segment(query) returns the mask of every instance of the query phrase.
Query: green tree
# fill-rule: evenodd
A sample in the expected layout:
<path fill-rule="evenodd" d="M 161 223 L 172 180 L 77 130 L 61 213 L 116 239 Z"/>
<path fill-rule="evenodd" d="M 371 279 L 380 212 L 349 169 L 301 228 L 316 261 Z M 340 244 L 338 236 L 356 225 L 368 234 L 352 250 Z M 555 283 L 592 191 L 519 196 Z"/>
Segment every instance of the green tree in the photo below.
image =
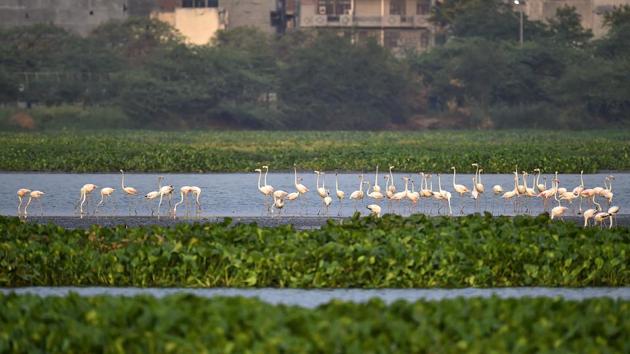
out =
<path fill-rule="evenodd" d="M 579 48 L 585 46 L 590 41 L 593 36 L 591 29 L 584 29 L 581 24 L 581 16 L 576 11 L 575 7 L 567 6 L 565 6 L 558 8 L 554 18 L 549 19 L 548 24 L 552 37 L 552 39 L 558 43 Z"/>

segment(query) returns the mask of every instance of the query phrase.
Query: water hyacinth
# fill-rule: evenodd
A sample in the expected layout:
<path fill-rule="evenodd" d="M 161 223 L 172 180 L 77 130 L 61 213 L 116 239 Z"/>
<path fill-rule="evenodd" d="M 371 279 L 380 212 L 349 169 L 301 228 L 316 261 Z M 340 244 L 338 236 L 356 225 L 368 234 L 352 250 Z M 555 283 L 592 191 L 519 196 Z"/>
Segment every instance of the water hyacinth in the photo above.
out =
<path fill-rule="evenodd" d="M 171 287 L 252 287 L 329 288 L 424 288 L 429 287 L 582 286 L 626 286 L 630 284 L 630 231 L 623 227 L 611 229 L 582 228 L 572 223 L 553 222 L 546 216 L 493 217 L 488 214 L 453 218 L 416 215 L 405 218 L 388 214 L 383 219 L 354 217 L 340 225 L 331 221 L 321 229 L 297 230 L 290 226 L 265 228 L 254 225 L 232 225 L 229 220 L 216 224 L 181 224 L 171 228 L 158 227 L 106 228 L 95 226 L 87 230 L 67 230 L 51 225 L 25 224 L 14 218 L 0 218 L 0 286 L 8 287 L 45 285 Z"/>

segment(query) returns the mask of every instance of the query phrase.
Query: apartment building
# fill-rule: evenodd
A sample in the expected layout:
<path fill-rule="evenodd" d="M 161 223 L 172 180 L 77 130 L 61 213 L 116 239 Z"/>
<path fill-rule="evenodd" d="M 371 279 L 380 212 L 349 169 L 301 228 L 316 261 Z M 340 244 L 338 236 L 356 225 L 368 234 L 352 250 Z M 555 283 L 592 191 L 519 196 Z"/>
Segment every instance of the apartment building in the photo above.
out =
<path fill-rule="evenodd" d="M 329 29 L 352 36 L 358 42 L 372 37 L 380 44 L 397 52 L 408 50 L 423 51 L 433 46 L 433 28 L 429 21 L 430 12 L 435 0 L 301 0 L 300 4 L 298 24 L 300 28 Z"/>

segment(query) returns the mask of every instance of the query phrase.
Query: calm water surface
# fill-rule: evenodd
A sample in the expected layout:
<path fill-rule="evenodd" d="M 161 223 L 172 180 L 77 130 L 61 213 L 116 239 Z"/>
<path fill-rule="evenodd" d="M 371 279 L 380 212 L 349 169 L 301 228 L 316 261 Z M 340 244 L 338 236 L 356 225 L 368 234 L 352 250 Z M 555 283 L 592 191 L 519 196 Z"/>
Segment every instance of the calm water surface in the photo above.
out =
<path fill-rule="evenodd" d="M 132 186 L 140 192 L 141 196 L 134 199 L 122 194 L 120 174 L 68 174 L 46 173 L 0 173 L 0 215 L 17 215 L 17 201 L 16 191 L 20 188 L 45 191 L 46 195 L 42 199 L 43 215 L 60 216 L 78 215 L 75 206 L 79 198 L 79 188 L 86 183 L 95 183 L 99 188 L 92 194 L 88 209 L 91 214 L 100 199 L 99 191 L 101 187 L 112 187 L 116 189 L 110 201 L 99 209 L 99 215 L 129 215 L 129 204 L 136 204 L 138 215 L 151 215 L 151 208 L 157 208 L 158 200 L 146 201 L 142 196 L 157 189 L 157 174 L 126 174 L 126 186 Z M 164 174 L 164 184 L 172 184 L 175 188 L 173 203 L 180 200 L 179 188 L 184 185 L 199 186 L 202 190 L 200 201 L 202 205 L 201 216 L 253 216 L 268 215 L 263 203 L 267 200 L 257 189 L 258 173 L 219 173 L 215 174 Z M 470 196 L 462 197 L 453 192 L 452 174 L 443 174 L 442 179 L 442 188 L 452 193 L 452 207 L 454 215 L 468 214 L 477 211 L 489 211 L 495 214 L 514 215 L 514 207 L 511 201 L 506 202 L 492 195 L 491 187 L 498 183 L 506 190 L 513 190 L 513 176 L 508 174 L 492 175 L 481 175 L 486 192 L 482 195 L 478 208 Z M 315 191 L 316 176 L 311 172 L 299 172 L 304 184 L 312 190 L 305 197 L 300 197 L 297 201 L 287 202 L 282 214 L 298 215 L 323 213 L 322 200 Z M 403 201 L 399 207 L 396 203 L 391 210 L 386 200 L 376 201 L 368 197 L 356 204 L 357 209 L 364 214 L 368 213 L 366 206 L 373 203 L 381 204 L 384 212 L 392 211 L 404 215 L 420 212 L 435 215 L 446 212 L 444 205 L 433 200 L 421 199 L 417 207 L 410 210 L 410 201 Z M 630 209 L 630 173 L 615 173 L 613 188 L 614 197 L 613 204 L 621 207 L 620 214 L 628 214 Z M 341 206 L 335 195 L 335 173 L 326 175 L 325 185 L 334 201 L 327 215 L 351 216 L 355 209 L 353 201 L 346 199 Z M 270 173 L 266 181 L 275 188 L 295 192 L 293 173 Z M 359 187 L 358 173 L 339 174 L 339 188 L 346 192 L 346 198 Z M 518 213 L 538 214 L 543 211 L 541 199 L 535 198 L 530 200 L 521 198 L 528 201 L 521 203 Z M 603 186 L 604 178 L 609 174 L 592 174 L 583 176 L 586 187 Z M 560 175 L 561 186 L 571 190 L 580 183 L 578 175 Z M 402 176 L 411 176 L 418 187 L 420 183 L 419 175 L 396 173 L 394 177 L 398 191 L 403 190 Z M 472 187 L 472 174 L 457 174 L 457 183 Z M 36 202 L 29 207 L 29 215 L 40 215 L 40 206 Z M 571 207 L 570 214 L 577 212 L 578 200 L 573 205 L 563 204 Z M 384 192 L 385 183 L 382 173 L 379 177 L 379 184 Z M 162 216 L 167 213 L 168 201 L 163 201 Z M 182 204 L 178 209 L 179 216 L 185 216 L 185 209 Z M 374 173 L 366 175 L 366 179 L 374 184 Z M 438 179 L 434 174 L 433 189 L 438 190 Z M 549 187 L 552 175 L 546 175 Z M 603 206 L 608 206 L 600 199 Z"/>
<path fill-rule="evenodd" d="M 422 300 L 429 300 L 434 301 L 461 297 L 466 298 L 488 298 L 494 296 L 503 298 L 542 297 L 559 297 L 569 300 L 581 300 L 593 298 L 609 298 L 625 300 L 630 300 L 630 288 L 626 287 L 616 288 L 555 288 L 530 287 L 508 288 L 472 288 L 450 289 L 314 289 L 310 290 L 300 289 L 276 289 L 270 288 L 250 289 L 228 288 L 195 289 L 187 288 L 121 288 L 99 287 L 29 287 L 12 289 L 0 288 L 0 293 L 31 294 L 41 296 L 65 296 L 72 292 L 84 296 L 110 295 L 115 296 L 127 296 L 150 295 L 158 298 L 171 295 L 185 293 L 208 298 L 220 296 L 225 297 L 233 297 L 238 296 L 256 298 L 268 303 L 290 305 L 312 308 L 325 304 L 333 300 L 339 300 L 353 302 L 366 302 L 371 299 L 377 298 L 389 303 L 399 300 L 413 301 Z"/>

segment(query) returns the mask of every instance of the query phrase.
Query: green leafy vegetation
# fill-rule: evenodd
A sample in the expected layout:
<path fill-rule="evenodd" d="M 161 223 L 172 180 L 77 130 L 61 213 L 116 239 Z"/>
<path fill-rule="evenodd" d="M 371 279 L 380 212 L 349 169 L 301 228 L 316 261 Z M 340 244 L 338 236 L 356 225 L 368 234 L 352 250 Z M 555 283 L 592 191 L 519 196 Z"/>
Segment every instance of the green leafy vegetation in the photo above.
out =
<path fill-rule="evenodd" d="M 115 172 L 122 168 L 129 171 L 198 172 L 249 172 L 263 164 L 268 164 L 273 171 L 290 170 L 296 162 L 299 169 L 357 171 L 373 168 L 377 164 L 384 166 L 394 165 L 397 171 L 448 171 L 453 164 L 462 172 L 473 172 L 472 162 L 479 162 L 487 173 L 510 173 L 516 165 L 525 170 L 540 168 L 545 172 L 578 173 L 581 169 L 588 173 L 600 170 L 630 170 L 630 142 L 627 131 L 595 131 L 570 133 L 537 131 L 505 131 L 491 132 L 449 131 L 418 133 L 382 132 L 181 132 L 176 133 L 125 131 L 105 131 L 101 132 L 0 133 L 0 170 L 13 171 Z"/>
<path fill-rule="evenodd" d="M 543 286 L 626 286 L 630 284 L 630 231 L 626 228 L 604 229 L 579 227 L 572 223 L 552 222 L 546 217 L 493 217 L 489 214 L 455 218 L 416 216 L 405 218 L 389 215 L 381 219 L 355 217 L 341 225 L 331 223 L 321 229 L 297 231 L 290 226 L 263 228 L 252 225 L 230 225 L 228 223 L 197 225 L 181 224 L 173 228 L 150 227 L 144 228 L 103 228 L 95 226 L 88 230 L 66 230 L 58 227 L 23 223 L 14 218 L 0 218 L 0 286 L 72 285 L 83 286 L 96 285 L 121 286 L 248 287 L 336 288 L 341 287 L 386 288 Z"/>
<path fill-rule="evenodd" d="M 630 301 L 595 299 L 579 301 L 543 298 L 507 299 L 455 299 L 436 302 L 422 301 L 411 303 L 400 301 L 387 305 L 377 299 L 361 304 L 334 301 L 314 309 L 270 305 L 256 299 L 236 298 L 219 298 L 207 299 L 186 295 L 171 296 L 161 299 L 145 296 L 129 298 L 121 297 L 49 297 L 0 295 L 0 351 L 16 353 L 65 353 L 69 352 L 142 353 L 191 352 L 208 353 L 337 353 L 410 353 L 433 352 L 445 353 L 542 352 L 624 353 L 630 350 L 626 335 L 630 329 Z"/>
<path fill-rule="evenodd" d="M 395 56 L 372 39 L 364 39 L 350 27 L 342 37 L 335 31 L 294 31 L 276 38 L 248 27 L 220 32 L 212 45 L 187 46 L 173 28 L 156 20 L 134 18 L 127 21 L 106 23 L 84 38 L 55 27 L 44 25 L 0 30 L 0 105 L 15 106 L 16 102 L 46 106 L 37 111 L 17 109 L 0 111 L 0 127 L 16 129 L 43 129 L 60 126 L 83 128 L 82 120 L 62 119 L 50 125 L 38 118 L 46 108 L 59 105 L 77 106 L 97 116 L 102 107 L 117 113 L 117 125 L 132 128 L 199 128 L 307 129 L 322 130 L 441 127 L 510 128 L 558 128 L 627 127 L 630 122 L 629 80 L 630 6 L 621 7 L 604 16 L 608 32 L 603 38 L 593 39 L 592 32 L 581 27 L 581 19 L 573 7 L 561 7 L 548 23 L 529 21 L 525 15 L 523 47 L 518 44 L 519 13 L 513 4 L 498 0 L 449 0 L 436 3 L 433 18 L 442 44 L 426 52 Z M 19 125 L 14 117 L 25 114 L 34 116 L 35 125 Z"/>

